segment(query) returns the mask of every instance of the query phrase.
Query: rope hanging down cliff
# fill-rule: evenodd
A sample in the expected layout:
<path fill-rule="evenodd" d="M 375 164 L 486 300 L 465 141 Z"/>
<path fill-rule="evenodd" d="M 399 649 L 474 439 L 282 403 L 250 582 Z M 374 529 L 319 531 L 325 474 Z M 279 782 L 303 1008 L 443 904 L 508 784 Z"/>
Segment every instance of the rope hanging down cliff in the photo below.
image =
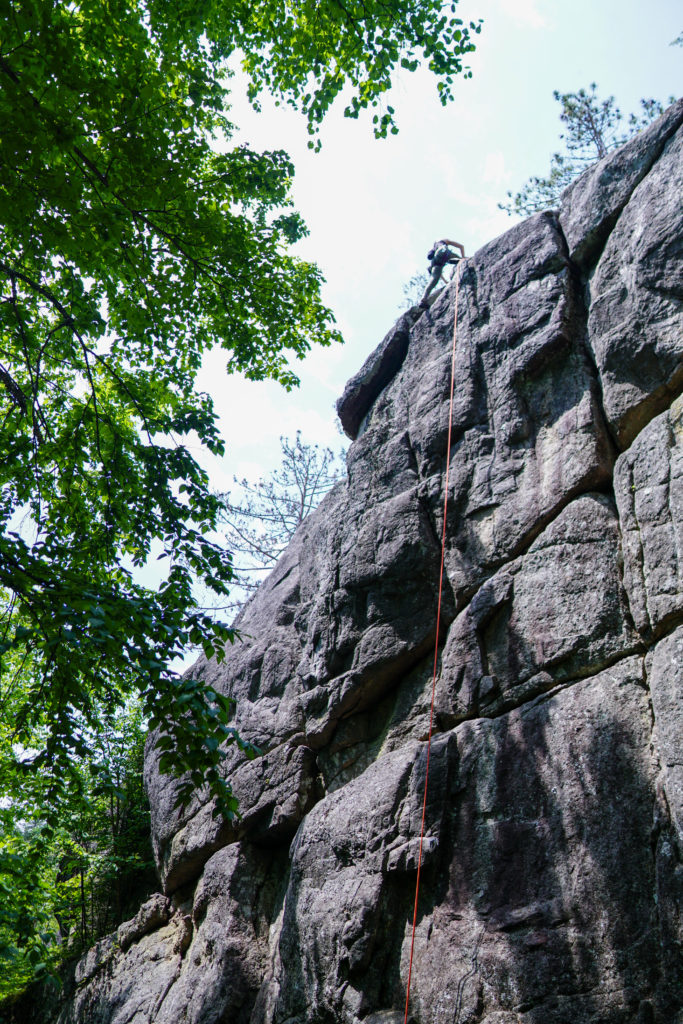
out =
<path fill-rule="evenodd" d="M 436 628 L 431 702 L 424 789 L 414 905 L 411 939 L 408 977 L 406 989 L 404 1024 L 408 1022 L 409 1005 L 420 882 L 428 787 L 430 759 L 438 662 L 439 640 L 445 553 L 446 529 L 448 502 L 449 479 L 455 371 L 455 362 L 457 335 L 459 287 L 462 262 L 458 262 L 455 274 L 456 281 L 455 290 L 453 335 L 452 344 L 450 393 L 449 408 L 445 481 L 444 492 L 443 521 Z M 462 261 L 464 261 L 464 251 L 460 245 L 462 252 Z"/>

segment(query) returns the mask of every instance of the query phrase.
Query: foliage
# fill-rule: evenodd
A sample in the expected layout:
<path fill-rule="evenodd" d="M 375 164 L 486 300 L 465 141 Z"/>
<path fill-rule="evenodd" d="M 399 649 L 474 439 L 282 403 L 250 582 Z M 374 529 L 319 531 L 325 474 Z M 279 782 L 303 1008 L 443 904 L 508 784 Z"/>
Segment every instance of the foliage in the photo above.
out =
<path fill-rule="evenodd" d="M 251 78 L 249 94 L 254 102 L 263 89 L 301 110 L 308 120 L 309 133 L 314 136 L 327 111 L 346 86 L 352 87 L 344 113 L 355 119 L 363 109 L 377 107 L 391 85 L 396 67 L 412 72 L 425 65 L 438 77 L 437 90 L 443 105 L 453 99 L 452 87 L 455 75 L 471 76 L 470 70 L 463 65 L 463 57 L 475 49 L 472 36 L 480 32 L 481 22 L 465 24 L 456 16 L 457 0 L 389 0 L 360 3 L 337 0 L 318 0 L 293 4 L 276 4 L 269 0 L 231 4 L 230 20 L 234 20 L 234 38 L 242 52 L 242 66 Z M 388 106 L 373 116 L 374 134 L 380 138 L 397 131 L 393 107 Z"/>
<path fill-rule="evenodd" d="M 404 298 L 399 308 L 408 309 L 419 303 L 430 279 L 430 275 L 425 271 L 420 271 L 413 275 L 403 286 Z"/>
<path fill-rule="evenodd" d="M 90 756 L 73 767 L 79 783 L 60 804 L 59 826 L 46 830 L 43 814 L 45 801 L 42 778 L 32 773 L 18 785 L 7 743 L 8 729 L 0 737 L 0 774 L 9 796 L 0 813 L 0 1000 L 16 995 L 31 981 L 56 970 L 64 959 L 74 956 L 134 912 L 134 906 L 156 883 L 151 856 L 149 812 L 142 785 L 142 767 L 145 731 L 139 702 L 118 713 L 106 730 L 92 740 Z"/>
<path fill-rule="evenodd" d="M 236 806 L 218 765 L 226 744 L 241 742 L 229 724 L 230 703 L 196 680 L 180 679 L 167 665 L 191 642 L 221 657 L 231 629 L 197 607 L 192 588 L 197 577 L 219 597 L 226 595 L 232 571 L 226 550 L 211 540 L 221 506 L 189 449 L 191 443 L 222 453 L 211 399 L 194 388 L 203 352 L 218 344 L 226 350 L 227 367 L 253 379 L 274 378 L 290 389 L 298 381 L 287 360 L 339 337 L 320 299 L 320 272 L 288 252 L 306 228 L 288 204 L 292 166 L 285 152 L 256 153 L 241 145 L 216 153 L 212 139 L 230 139 L 227 61 L 240 53 L 254 102 L 263 88 L 302 109 L 312 133 L 343 86 L 350 86 L 347 114 L 379 104 L 397 67 L 413 70 L 426 60 L 445 103 L 479 26 L 465 27 L 440 0 L 372 0 L 359 6 L 324 0 L 282 6 L 274 0 L 113 0 L 0 0 L 0 118 L 0 392 L 3 407 L 0 422 L 0 589 L 0 707 L 14 706 L 14 749 L 32 750 L 30 765 L 16 758 L 16 776 L 42 771 L 46 808 L 59 806 L 66 784 L 79 785 L 76 765 L 130 694 L 140 692 L 152 726 L 169 729 L 161 767 L 188 776 L 181 795 L 206 782 L 228 816 Z M 135 572 L 157 557 L 159 585 L 143 586 Z M 375 116 L 376 135 L 396 129 L 391 107 Z M 40 723 L 41 747 L 32 747 Z"/>
<path fill-rule="evenodd" d="M 654 99 L 642 99 L 640 115 L 631 114 L 626 123 L 612 95 L 602 102 L 597 96 L 597 85 L 592 83 L 589 91 L 582 89 L 575 93 L 560 94 L 557 90 L 553 95 L 555 100 L 561 104 L 560 120 L 566 127 L 566 132 L 559 137 L 565 142 L 566 153 L 557 152 L 552 155 L 550 173 L 544 178 L 533 176 L 518 194 L 508 193 L 508 202 L 499 204 L 500 208 L 512 215 L 526 216 L 544 209 L 557 207 L 562 193 L 585 168 L 641 130 L 663 112 L 663 105 Z"/>
<path fill-rule="evenodd" d="M 223 509 L 219 517 L 226 546 L 239 559 L 239 565 L 233 565 L 234 578 L 245 596 L 232 607 L 240 607 L 262 582 L 262 574 L 271 570 L 300 525 L 342 475 L 344 463 L 331 449 L 301 441 L 301 431 L 297 431 L 295 441 L 280 437 L 282 457 L 280 467 L 255 483 L 248 480 L 233 478 L 240 489 L 236 498 L 230 491 L 221 495 Z"/>

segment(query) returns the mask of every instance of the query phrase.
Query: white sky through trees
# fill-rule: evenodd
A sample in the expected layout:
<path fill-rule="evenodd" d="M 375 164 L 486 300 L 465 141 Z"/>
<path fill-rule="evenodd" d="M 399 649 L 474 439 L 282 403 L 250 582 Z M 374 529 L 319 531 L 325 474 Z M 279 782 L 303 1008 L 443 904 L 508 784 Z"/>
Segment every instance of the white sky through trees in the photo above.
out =
<path fill-rule="evenodd" d="M 296 206 L 309 227 L 310 236 L 297 246 L 302 257 L 317 262 L 328 280 L 322 295 L 336 314 L 346 346 L 316 351 L 295 367 L 303 384 L 289 395 L 273 382 L 251 383 L 224 375 L 221 353 L 208 359 L 200 384 L 213 395 L 228 446 L 225 459 L 204 461 L 215 487 L 227 490 L 233 475 L 257 477 L 279 464 L 279 435 L 293 436 L 300 428 L 305 441 L 338 448 L 333 405 L 348 380 L 398 317 L 405 282 L 426 266 L 426 253 L 435 237 L 448 236 L 463 242 L 468 256 L 514 223 L 496 204 L 518 190 L 532 174 L 545 175 L 549 169 L 551 153 L 560 148 L 559 106 L 552 91 L 571 92 L 596 81 L 601 98 L 613 93 L 624 116 L 638 109 L 640 97 L 666 98 L 683 94 L 683 48 L 668 45 L 683 31 L 683 14 L 678 0 L 654 0 L 648 5 L 628 0 L 461 0 L 458 13 L 464 19 L 485 19 L 475 54 L 468 55 L 474 78 L 455 81 L 455 102 L 441 108 L 432 77 L 403 73 L 388 102 L 395 107 L 400 133 L 383 141 L 373 139 L 369 116 L 355 121 L 342 118 L 342 103 L 330 114 L 321 131 L 322 153 L 310 152 L 303 117 L 264 101 L 262 114 L 252 112 L 234 80 L 232 120 L 242 129 L 239 137 L 257 149 L 284 148 L 297 167 L 293 192 Z"/>

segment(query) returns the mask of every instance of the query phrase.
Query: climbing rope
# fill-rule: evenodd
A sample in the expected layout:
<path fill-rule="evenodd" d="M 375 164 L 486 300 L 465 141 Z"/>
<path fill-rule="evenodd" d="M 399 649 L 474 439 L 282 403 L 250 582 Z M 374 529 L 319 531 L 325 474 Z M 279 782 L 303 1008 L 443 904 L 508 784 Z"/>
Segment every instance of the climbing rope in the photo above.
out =
<path fill-rule="evenodd" d="M 429 728 L 427 746 L 425 777 L 415 894 L 405 1009 L 404 1024 L 408 1023 L 409 1006 L 420 883 L 428 788 L 430 759 L 438 663 L 440 625 L 444 568 L 448 501 L 450 459 L 452 427 L 458 314 L 458 306 L 461 260 L 457 266 L 455 273 L 456 278 L 454 320 L 452 347 L 447 449 L 440 567 L 432 689 Z"/>

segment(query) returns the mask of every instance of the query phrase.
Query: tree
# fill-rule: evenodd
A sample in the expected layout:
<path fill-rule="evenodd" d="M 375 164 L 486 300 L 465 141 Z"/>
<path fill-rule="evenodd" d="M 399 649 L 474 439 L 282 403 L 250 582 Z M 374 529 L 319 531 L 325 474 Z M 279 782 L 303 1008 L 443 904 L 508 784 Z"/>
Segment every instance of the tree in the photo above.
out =
<path fill-rule="evenodd" d="M 654 99 L 642 99 L 640 115 L 631 114 L 626 123 L 612 95 L 602 102 L 597 95 L 597 85 L 592 83 L 589 91 L 582 89 L 575 93 L 560 94 L 557 90 L 553 93 L 554 99 L 561 104 L 560 119 L 566 127 L 566 133 L 559 137 L 564 140 L 566 152 L 552 154 L 550 172 L 546 178 L 532 177 L 517 195 L 508 191 L 508 202 L 499 204 L 500 208 L 512 215 L 528 216 L 541 210 L 558 207 L 562 193 L 585 168 L 625 141 L 663 113 L 663 105 Z"/>
<path fill-rule="evenodd" d="M 400 305 L 400 309 L 409 309 L 420 302 L 422 296 L 429 282 L 429 275 L 427 271 L 417 271 L 403 286 L 404 299 Z"/>
<path fill-rule="evenodd" d="M 74 763 L 71 773 L 78 781 L 61 804 L 58 825 L 50 830 L 44 826 L 45 781 L 33 772 L 19 785 L 8 745 L 9 729 L 0 731 L 0 775 L 6 797 L 0 813 L 0 999 L 15 997 L 29 983 L 57 970 L 64 960 L 75 956 L 136 911 L 139 902 L 157 886 L 150 840 L 149 810 L 142 783 L 145 730 L 140 702 L 130 704 L 110 721 L 106 730 L 93 737 L 89 756 Z"/>
<path fill-rule="evenodd" d="M 230 137 L 227 60 L 239 53 L 254 103 L 264 88 L 304 112 L 313 139 L 334 98 L 347 86 L 347 115 L 375 106 L 375 134 L 396 131 L 393 108 L 380 105 L 397 66 L 411 71 L 425 61 L 437 77 L 440 98 L 446 102 L 480 25 L 465 26 L 440 0 L 375 0 L 359 5 L 323 0 L 284 5 L 272 0 L 107 0 L 0 0 L 0 118 L 0 393 L 4 401 L 0 429 L 0 586 L 3 595 L 0 637 L 0 703 L 17 691 L 13 743 L 28 750 L 40 718 L 44 739 L 29 768 L 44 772 L 46 806 L 57 806 L 75 761 L 131 693 L 141 692 L 151 725 L 165 731 L 162 769 L 189 774 L 179 799 L 206 782 L 228 815 L 236 806 L 218 768 L 226 744 L 241 741 L 229 724 L 231 704 L 197 680 L 182 679 L 167 666 L 191 642 L 220 657 L 231 630 L 197 607 L 192 584 L 198 577 L 220 597 L 226 595 L 231 575 L 229 555 L 211 538 L 221 507 L 186 442 L 191 437 L 213 453 L 223 451 L 210 398 L 194 389 L 202 354 L 215 344 L 225 348 L 228 371 L 240 370 L 253 379 L 274 378 L 290 389 L 298 382 L 287 358 L 302 358 L 311 345 L 339 340 L 332 315 L 319 300 L 320 272 L 288 252 L 306 228 L 290 206 L 291 163 L 283 151 L 256 153 L 242 145 L 217 153 L 211 140 Z M 141 585 L 134 572 L 155 556 L 160 560 L 161 581 L 156 589 Z"/>
<path fill-rule="evenodd" d="M 233 575 L 243 595 L 231 606 L 238 609 L 263 581 L 263 574 L 271 570 L 300 525 L 342 475 L 343 463 L 332 450 L 302 441 L 301 431 L 297 431 L 294 443 L 284 436 L 280 438 L 282 457 L 280 467 L 255 483 L 245 479 L 234 479 L 240 490 L 236 498 L 230 491 L 220 495 L 223 506 L 219 516 L 224 542 L 239 564 L 233 566 Z"/>

